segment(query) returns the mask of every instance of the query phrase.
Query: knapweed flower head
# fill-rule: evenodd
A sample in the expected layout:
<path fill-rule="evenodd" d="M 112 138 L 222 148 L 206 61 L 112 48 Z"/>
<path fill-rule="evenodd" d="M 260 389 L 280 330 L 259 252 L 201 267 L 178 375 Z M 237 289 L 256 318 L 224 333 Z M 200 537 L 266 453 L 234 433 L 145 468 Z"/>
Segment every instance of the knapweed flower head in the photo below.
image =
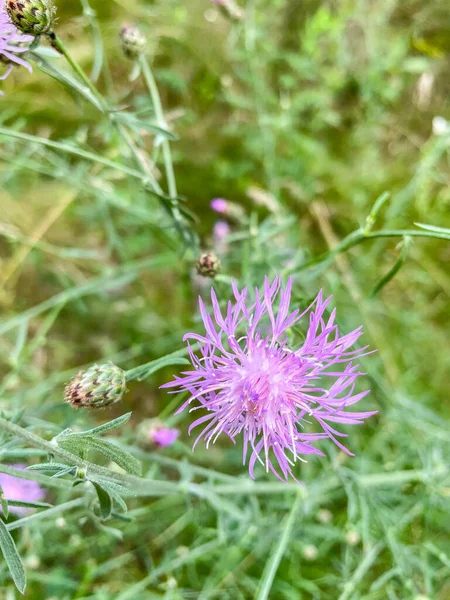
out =
<path fill-rule="evenodd" d="M 37 36 L 50 33 L 53 25 L 56 9 L 52 0 L 6 0 L 6 9 L 12 23 L 21 31 L 26 34 Z"/>
<path fill-rule="evenodd" d="M 11 500 L 33 502 L 39 502 L 43 500 L 45 496 L 45 490 L 41 488 L 37 482 L 29 480 L 22 479 L 8 474 L 0 473 L 0 485 L 3 490 L 4 499 Z M 10 512 L 20 516 L 26 515 L 31 510 L 26 507 L 18 507 L 10 505 L 8 508 Z M 11 466 L 16 469 L 21 470 L 26 470 L 26 464 L 16 464 Z"/>
<path fill-rule="evenodd" d="M 347 435 L 336 430 L 334 424 L 359 424 L 375 412 L 354 412 L 348 409 L 367 395 L 368 391 L 355 392 L 356 381 L 362 373 L 354 360 L 366 353 L 366 348 L 352 350 L 362 333 L 362 327 L 341 336 L 335 321 L 335 310 L 325 319 L 325 312 L 332 298 L 323 299 L 322 291 L 305 311 L 289 311 L 292 285 L 291 278 L 283 290 L 278 276 L 271 284 L 266 277 L 262 291 L 256 289 L 252 299 L 246 287 L 240 292 L 233 281 L 234 302 L 229 301 L 225 312 L 221 311 L 215 292 L 211 289 L 212 315 L 208 314 L 203 301 L 199 299 L 201 314 L 206 331 L 205 335 L 190 333 L 185 336 L 194 370 L 187 371 L 163 387 L 174 387 L 177 391 L 189 391 L 189 397 L 178 411 L 205 409 L 206 413 L 197 418 L 189 428 L 189 432 L 198 427 L 203 427 L 194 444 L 203 438 L 207 446 L 224 433 L 234 442 L 241 434 L 243 439 L 243 463 L 248 463 L 250 475 L 254 478 L 254 468 L 257 460 L 281 480 L 295 479 L 292 468 L 297 460 L 304 460 L 305 455 L 324 455 L 313 443 L 328 437 L 341 449 L 351 454 L 339 440 Z M 309 324 L 304 341 L 298 348 L 288 346 L 288 331 L 309 315 Z M 194 352 L 191 341 L 198 343 L 199 355 Z M 316 424 L 318 431 L 309 431 L 310 424 Z"/>
<path fill-rule="evenodd" d="M 28 45 L 34 40 L 32 36 L 21 34 L 11 22 L 5 9 L 5 4 L 0 0 L 0 62 L 7 65 L 5 72 L 0 75 L 0 80 L 4 80 L 10 73 L 14 65 L 22 65 L 31 71 L 31 67 L 27 61 L 21 56 L 28 51 Z"/>
<path fill-rule="evenodd" d="M 111 363 L 94 365 L 85 371 L 81 371 L 65 386 L 65 400 L 75 408 L 91 409 L 107 407 L 120 401 L 127 390 L 125 373 L 122 369 Z"/>

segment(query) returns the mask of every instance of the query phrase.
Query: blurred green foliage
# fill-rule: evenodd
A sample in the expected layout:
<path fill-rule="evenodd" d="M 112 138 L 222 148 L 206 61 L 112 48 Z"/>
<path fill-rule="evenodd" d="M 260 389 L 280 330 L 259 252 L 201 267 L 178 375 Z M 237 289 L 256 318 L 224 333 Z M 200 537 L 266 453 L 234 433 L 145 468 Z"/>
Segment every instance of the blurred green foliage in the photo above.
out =
<path fill-rule="evenodd" d="M 450 249 L 448 241 L 429 238 L 378 238 L 327 260 L 323 255 L 365 222 L 377 197 L 389 193 L 373 228 L 413 230 L 415 222 L 450 228 L 450 136 L 433 134 L 433 118 L 449 118 L 450 12 L 446 0 L 339 0 L 247 0 L 245 20 L 232 24 L 207 0 L 137 0 L 59 2 L 57 31 L 87 72 L 101 68 L 98 85 L 113 106 L 146 115 L 152 110 L 142 78 L 130 79 L 134 65 L 122 57 L 117 34 L 123 22 L 138 22 L 149 37 L 148 51 L 170 128 L 178 137 L 172 146 L 179 193 L 194 215 L 202 247 L 213 246 L 211 197 L 226 197 L 246 209 L 242 220 L 231 222 L 232 232 L 216 287 L 223 301 L 230 295 L 229 277 L 258 286 L 265 274 L 294 274 L 296 302 L 304 304 L 322 287 L 332 295 L 344 330 L 364 323 L 367 342 L 379 352 L 363 361 L 373 391 L 366 404 L 379 409 L 379 415 L 349 438 L 356 458 L 347 460 L 329 447 L 330 459 L 312 460 L 300 469 L 305 488 L 275 483 L 262 474 L 253 489 L 241 464 L 241 450 L 224 442 L 192 455 L 187 435 L 165 452 L 135 451 L 150 478 L 210 483 L 215 495 L 170 494 L 154 500 L 131 500 L 130 521 L 115 520 L 111 527 L 86 515 L 82 505 L 60 519 L 35 522 L 15 537 L 29 573 L 28 599 L 134 599 L 159 598 L 321 600 L 447 599 L 450 593 L 448 416 Z M 182 334 L 198 326 L 196 296 L 206 291 L 192 275 L 194 252 L 182 245 L 157 200 L 124 174 L 35 143 L 2 136 L 0 166 L 1 337 L 0 342 L 1 410 L 25 409 L 39 427 L 46 421 L 60 428 L 92 425 L 92 420 L 63 405 L 63 384 L 83 365 L 108 359 L 128 369 L 182 348 Z M 114 160 L 133 158 L 115 131 L 94 107 L 34 67 L 32 76 L 19 69 L 4 84 L 0 124 Z M 134 411 L 123 442 L 133 447 L 140 420 L 158 415 L 186 431 L 186 422 L 172 416 L 176 403 L 157 387 L 175 372 L 172 366 L 132 386 L 123 403 L 100 421 Z M 141 131 L 143 154 L 156 159 L 161 185 L 165 175 L 152 132 Z M 100 47 L 89 6 L 95 11 L 105 46 L 104 63 L 99 63 Z M 10 463 L 29 455 L 15 448 L 0 452 L 1 462 Z M 5 598 L 14 597 L 6 569 L 0 566 Z M 55 488 L 49 495 L 52 502 L 68 500 L 69 491 Z M 270 564 L 281 560 L 272 584 Z"/>

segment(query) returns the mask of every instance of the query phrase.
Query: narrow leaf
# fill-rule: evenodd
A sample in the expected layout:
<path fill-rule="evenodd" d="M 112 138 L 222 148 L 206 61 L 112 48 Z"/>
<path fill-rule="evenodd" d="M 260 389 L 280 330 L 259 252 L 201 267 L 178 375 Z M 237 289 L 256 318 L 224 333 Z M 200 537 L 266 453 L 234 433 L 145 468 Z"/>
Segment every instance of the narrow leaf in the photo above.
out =
<path fill-rule="evenodd" d="M 126 382 L 135 380 L 140 381 L 148 377 L 157 371 L 168 366 L 184 364 L 188 364 L 189 362 L 183 355 L 187 354 L 187 349 L 182 349 L 175 352 L 130 370 L 126 372 Z"/>
<path fill-rule="evenodd" d="M 112 500 L 110 494 L 99 484 L 95 482 L 92 482 L 96 490 L 100 506 L 101 515 L 103 519 L 107 519 L 111 516 L 112 508 Z"/>
<path fill-rule="evenodd" d="M 448 228 L 440 227 L 416 222 L 415 225 L 420 228 L 428 231 L 450 235 L 450 229 Z"/>
<path fill-rule="evenodd" d="M 119 427 L 126 423 L 130 418 L 132 413 L 129 412 L 109 422 L 91 429 L 84 432 L 82 432 L 90 435 L 90 436 L 94 435 L 98 435 L 114 429 Z"/>
<path fill-rule="evenodd" d="M 14 540 L 4 524 L 3 520 L 0 519 L 0 547 L 13 580 L 20 593 L 24 594 L 26 586 L 26 576 L 22 561 L 18 553 Z"/>
<path fill-rule="evenodd" d="M 103 109 L 97 99 L 88 88 L 75 78 L 68 73 L 57 70 L 35 51 L 31 54 L 33 58 L 43 72 L 50 76 L 69 88 L 69 89 L 78 93 L 95 106 L 99 111 L 103 112 Z"/>
<path fill-rule="evenodd" d="M 10 506 L 20 507 L 31 508 L 53 508 L 54 505 L 48 503 L 42 502 L 32 502 L 26 501 L 12 500 L 8 500 L 9 507 Z"/>
<path fill-rule="evenodd" d="M 115 463 L 128 472 L 137 475 L 141 475 L 141 466 L 139 461 L 129 453 L 111 442 L 87 435 L 71 434 L 64 438 L 59 438 L 58 442 L 60 446 L 79 455 L 83 455 L 89 450 L 95 450 L 104 456 L 109 460 Z"/>
<path fill-rule="evenodd" d="M 392 280 L 401 268 L 406 261 L 411 240 L 410 238 L 405 237 L 402 250 L 398 258 L 392 267 L 379 281 L 372 290 L 369 297 L 373 297 L 378 294 L 381 289 Z"/>
<path fill-rule="evenodd" d="M 7 520 L 9 516 L 8 502 L 4 496 L 4 493 L 2 488 L 0 484 L 0 506 L 5 519 Z"/>

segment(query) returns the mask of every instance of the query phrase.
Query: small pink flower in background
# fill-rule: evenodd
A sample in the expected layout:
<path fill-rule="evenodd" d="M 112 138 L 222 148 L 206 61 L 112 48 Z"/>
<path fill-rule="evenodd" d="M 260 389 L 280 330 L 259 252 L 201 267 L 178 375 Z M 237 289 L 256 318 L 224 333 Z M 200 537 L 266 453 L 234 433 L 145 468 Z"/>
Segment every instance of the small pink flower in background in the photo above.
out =
<path fill-rule="evenodd" d="M 230 226 L 226 221 L 220 220 L 214 224 L 213 234 L 215 243 L 221 243 L 227 238 L 230 233 Z"/>
<path fill-rule="evenodd" d="M 214 224 L 213 231 L 213 235 L 214 247 L 218 255 L 222 256 L 226 255 L 229 249 L 228 238 L 231 232 L 229 224 L 226 221 L 220 220 Z"/>
<path fill-rule="evenodd" d="M 190 357 L 194 368 L 163 387 L 189 392 L 189 398 L 178 411 L 204 409 L 205 413 L 193 422 L 188 432 L 199 426 L 203 427 L 193 447 L 204 437 L 207 447 L 223 433 L 235 443 L 237 435 L 243 436 L 243 464 L 249 455 L 249 475 L 254 478 L 254 468 L 257 461 L 283 481 L 294 478 L 292 468 L 297 460 L 304 461 L 303 455 L 324 455 L 312 444 L 328 437 L 341 449 L 351 454 L 337 438 L 348 437 L 330 424 L 360 424 L 377 411 L 355 412 L 347 410 L 367 395 L 369 391 L 355 392 L 356 381 L 363 374 L 354 360 L 366 354 L 366 348 L 350 350 L 362 334 L 362 327 L 341 336 L 335 323 L 335 309 L 326 320 L 325 312 L 332 298 L 323 299 L 322 291 L 310 306 L 302 313 L 297 309 L 289 313 L 292 283 L 290 278 L 284 290 L 277 276 L 271 284 L 265 277 L 263 291 L 256 290 L 251 298 L 246 287 L 241 291 L 232 283 L 235 303 L 228 302 L 225 313 L 221 311 L 215 292 L 211 290 L 213 313 L 209 315 L 200 297 L 199 303 L 206 334 L 189 333 L 183 338 L 198 343 L 199 355 L 195 354 L 188 340 Z M 309 314 L 309 327 L 302 345 L 296 349 L 288 347 L 287 331 Z M 305 432 L 311 422 L 319 426 L 319 432 Z"/>
<path fill-rule="evenodd" d="M 34 40 L 33 36 L 20 33 L 10 21 L 5 9 L 4 1 L 0 0 L 0 64 L 5 62 L 7 66 L 5 72 L 0 76 L 0 80 L 6 79 L 10 73 L 14 64 L 21 65 L 28 69 L 31 73 L 31 65 L 19 55 L 28 51 L 28 46 Z M 0 90 L 0 95 L 3 93 Z"/>
<path fill-rule="evenodd" d="M 177 439 L 180 433 L 178 429 L 166 427 L 162 422 L 157 419 L 147 419 L 141 423 L 138 429 L 138 439 L 142 446 L 148 448 L 164 448 L 173 445 Z"/>
<path fill-rule="evenodd" d="M 211 201 L 210 205 L 212 209 L 216 212 L 220 214 L 226 214 L 227 211 L 229 206 L 229 202 L 226 199 L 222 198 L 216 198 Z"/>
<path fill-rule="evenodd" d="M 176 429 L 170 429 L 162 427 L 155 430 L 151 435 L 151 440 L 156 446 L 161 448 L 173 445 L 177 439 L 179 435 L 179 431 Z"/>
<path fill-rule="evenodd" d="M 45 490 L 41 488 L 37 482 L 20 478 L 6 474 L 0 473 L 0 486 L 2 487 L 4 496 L 7 500 L 12 500 L 32 502 L 39 502 L 43 500 L 45 496 Z M 9 506 L 9 511 L 17 515 L 22 516 L 28 514 L 31 509 L 24 507 Z M 10 466 L 16 469 L 25 470 L 27 465 L 23 464 L 16 464 Z"/>

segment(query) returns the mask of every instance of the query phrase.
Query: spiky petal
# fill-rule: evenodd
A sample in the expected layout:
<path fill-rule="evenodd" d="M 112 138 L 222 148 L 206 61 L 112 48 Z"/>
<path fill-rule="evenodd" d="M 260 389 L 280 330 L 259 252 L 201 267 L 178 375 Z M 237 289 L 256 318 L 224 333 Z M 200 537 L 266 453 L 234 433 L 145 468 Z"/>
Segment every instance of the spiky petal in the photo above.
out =
<path fill-rule="evenodd" d="M 7 65 L 6 70 L 0 76 L 0 80 L 4 80 L 10 73 L 14 64 L 25 66 L 31 73 L 31 67 L 27 61 L 21 56 L 28 51 L 28 48 L 33 39 L 33 36 L 24 35 L 17 31 L 16 27 L 11 23 L 2 0 L 0 0 L 0 63 Z"/>
<path fill-rule="evenodd" d="M 224 433 L 234 442 L 239 435 L 243 436 L 243 463 L 248 463 L 250 475 L 254 478 L 254 468 L 257 460 L 284 482 L 294 475 L 292 469 L 295 462 L 311 454 L 324 455 L 313 443 L 328 437 L 340 448 L 351 455 L 338 439 L 347 436 L 333 428 L 332 423 L 359 424 L 375 412 L 352 412 L 347 410 L 367 395 L 368 391 L 355 392 L 356 381 L 362 374 L 354 360 L 366 353 L 366 348 L 351 350 L 363 332 L 361 327 L 348 334 L 340 335 L 335 320 L 335 309 L 326 320 L 325 313 L 332 297 L 324 300 L 322 291 L 303 314 L 297 309 L 289 313 L 292 282 L 290 278 L 284 290 L 278 276 L 271 284 L 266 277 L 263 291 L 256 290 L 252 300 L 246 287 L 240 292 L 233 281 L 234 304 L 229 302 L 224 315 L 213 289 L 211 295 L 213 314 L 208 314 L 203 301 L 199 300 L 201 314 L 206 331 L 205 335 L 190 333 L 183 339 L 198 343 L 199 355 L 195 354 L 189 342 L 189 351 L 194 370 L 185 372 L 163 387 L 174 387 L 177 391 L 189 391 L 190 397 L 178 411 L 203 409 L 207 412 L 193 422 L 189 430 L 204 426 L 194 445 L 203 437 L 207 446 Z M 309 324 L 304 341 L 298 349 L 288 347 L 287 331 L 308 315 Z M 309 423 L 315 423 L 320 431 L 308 432 Z"/>

